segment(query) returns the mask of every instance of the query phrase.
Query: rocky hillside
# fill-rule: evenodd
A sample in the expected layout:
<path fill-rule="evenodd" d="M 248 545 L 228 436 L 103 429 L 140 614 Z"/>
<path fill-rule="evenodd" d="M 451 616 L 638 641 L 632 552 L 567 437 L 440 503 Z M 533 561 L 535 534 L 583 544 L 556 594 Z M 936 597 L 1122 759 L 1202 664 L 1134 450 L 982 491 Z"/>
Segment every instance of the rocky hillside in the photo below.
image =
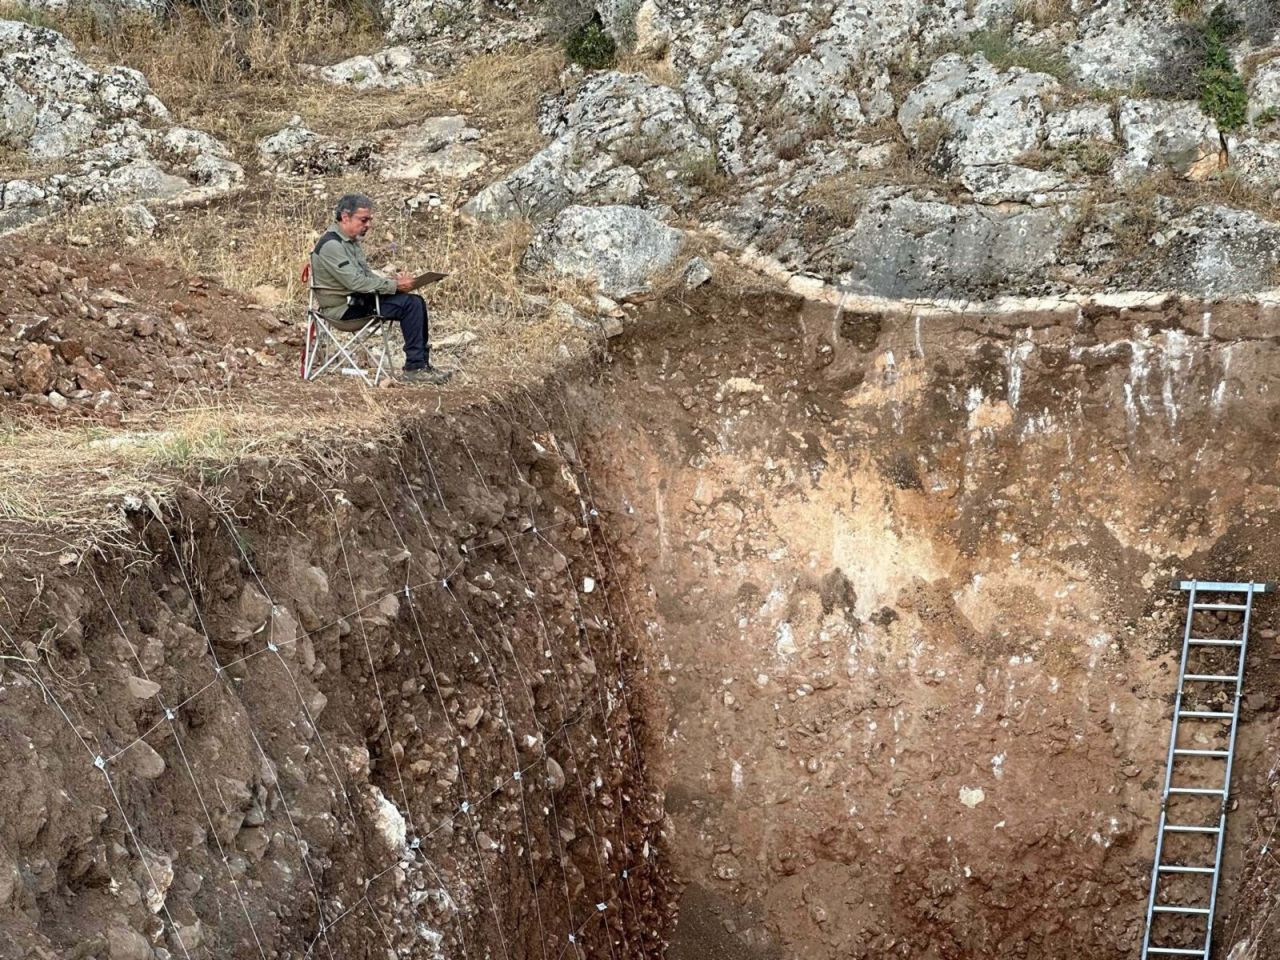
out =
<path fill-rule="evenodd" d="M 1188 0 L 911 0 L 725 4 L 647 0 L 597 3 L 596 16 L 643 73 L 593 73 L 569 78 L 564 95 L 543 105 L 547 147 L 469 204 L 476 215 L 552 218 L 568 204 L 628 203 L 719 228 L 735 241 L 773 255 L 793 271 L 817 274 L 853 292 L 890 297 L 969 297 L 1101 287 L 1178 288 L 1216 297 L 1276 286 L 1280 234 L 1272 218 L 1280 172 L 1279 7 L 1256 0 L 1211 7 Z M 490 32 L 502 21 L 523 32 L 539 5 L 483 5 L 490 17 L 473 17 L 470 3 L 390 0 L 385 7 L 392 36 L 415 41 Z"/>
<path fill-rule="evenodd" d="M 298 121 L 261 141 L 256 160 L 262 171 L 297 175 L 375 172 L 398 182 L 429 175 L 468 184 L 458 203 L 464 215 L 482 221 L 531 220 L 542 228 L 528 265 L 551 262 L 592 279 L 624 262 L 640 278 L 669 264 L 677 237 L 669 228 L 704 230 L 852 293 L 891 298 L 987 299 L 996 295 L 1170 289 L 1217 298 L 1280 287 L 1280 9 L 1265 0 L 924 0 L 710 3 L 693 0 L 600 0 L 596 3 L 507 0 L 384 0 L 380 22 L 391 47 L 311 70 L 313 76 L 351 90 L 412 89 L 448 74 L 474 54 L 536 41 L 563 43 L 573 61 L 538 107 L 541 145 L 487 171 L 469 116 L 429 117 L 426 126 L 321 137 Z M 130 197 L 160 199 L 229 188 L 243 173 L 217 140 L 171 123 L 143 77 L 128 69 L 94 70 L 57 34 L 9 22 L 0 34 L 0 142 L 32 161 L 58 160 L 56 176 L 10 178 L 3 188 L 0 225 L 13 227 L 68 205 Z M 605 276 L 603 286 L 625 295 L 636 282 Z"/>

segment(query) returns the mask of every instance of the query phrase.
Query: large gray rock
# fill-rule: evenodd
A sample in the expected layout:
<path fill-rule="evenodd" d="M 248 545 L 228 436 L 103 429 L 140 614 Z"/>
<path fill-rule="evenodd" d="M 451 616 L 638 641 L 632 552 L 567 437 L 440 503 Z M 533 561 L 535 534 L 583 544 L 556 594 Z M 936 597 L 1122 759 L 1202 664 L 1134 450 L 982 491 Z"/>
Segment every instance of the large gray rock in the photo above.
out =
<path fill-rule="evenodd" d="M 493 222 L 515 218 L 545 220 L 575 202 L 632 204 L 646 200 L 646 176 L 674 189 L 697 171 L 697 163 L 714 162 L 711 144 L 692 122 L 679 94 L 640 75 L 611 72 L 589 77 L 561 117 L 546 120 L 549 127 L 561 130 L 557 137 L 527 163 L 484 190 L 465 204 L 462 212 L 476 219 Z"/>
<path fill-rule="evenodd" d="M 650 277 L 674 263 L 684 237 L 681 232 L 662 223 L 645 210 L 624 206 L 587 207 L 571 206 L 563 210 L 540 230 L 525 255 L 524 266 L 533 271 L 549 271 L 594 282 L 600 292 L 616 300 L 647 290 Z"/>
<path fill-rule="evenodd" d="M 1175 219 L 1159 238 L 1162 247 L 1154 280 L 1161 289 L 1179 290 L 1205 297 L 1237 296 L 1276 285 L 1273 280 L 1280 265 L 1280 226 L 1253 213 L 1218 205 L 1199 207 L 1186 216 Z"/>
<path fill-rule="evenodd" d="M 838 0 L 826 6 L 794 5 L 787 13 L 762 0 L 745 4 L 717 4 L 695 0 L 655 0 L 656 11 L 641 7 L 637 15 L 638 33 L 668 39 L 669 56 L 680 74 L 689 110 L 702 127 L 715 133 L 720 160 L 730 173 L 767 170 L 778 164 L 778 132 L 798 132 L 808 140 L 824 139 L 838 150 L 864 122 L 874 122 L 892 115 L 895 109 L 890 83 L 901 64 L 977 30 L 1009 22 L 1016 3 L 1011 0 L 925 2 L 921 0 Z"/>
<path fill-rule="evenodd" d="M 1011 163 L 1024 154 L 1039 147 L 1045 136 L 1045 99 L 1059 91 L 1059 82 L 1053 77 L 1016 68 L 999 72 L 980 53 L 967 58 L 953 53 L 935 61 L 926 79 L 908 94 L 896 118 L 908 138 L 916 147 L 932 125 L 936 125 L 937 149 L 948 172 L 972 166 Z"/>
<path fill-rule="evenodd" d="M 1078 30 L 1079 39 L 1067 46 L 1066 53 L 1075 73 L 1085 86 L 1099 88 L 1126 88 L 1161 69 L 1167 63 L 1176 35 L 1177 19 L 1168 0 L 1103 0 L 1081 19 Z"/>
<path fill-rule="evenodd" d="M 1247 181 L 1256 185 L 1274 190 L 1280 186 L 1280 140 L 1249 137 L 1231 141 L 1229 150 L 1230 168 Z"/>
<path fill-rule="evenodd" d="M 986 297 L 1012 290 L 1047 286 L 1044 270 L 1056 261 L 1066 222 L 1060 210 L 1023 208 L 995 209 L 975 205 L 957 206 L 935 196 L 918 197 L 885 188 L 871 196 L 853 228 L 833 238 L 825 254 L 824 271 L 852 293 L 892 297 Z"/>
<path fill-rule="evenodd" d="M 1194 103 L 1126 99 L 1120 104 L 1119 125 L 1126 152 L 1114 169 L 1117 180 L 1127 181 L 1166 168 L 1189 180 L 1203 180 L 1225 167 L 1226 158 L 1220 133 L 1215 123 Z"/>
<path fill-rule="evenodd" d="M 325 176 L 357 171 L 368 171 L 374 168 L 379 159 L 374 144 L 364 138 L 341 141 L 321 137 L 305 126 L 299 116 L 293 116 L 284 128 L 259 140 L 257 147 L 259 164 L 265 172 L 296 176 Z"/>
<path fill-rule="evenodd" d="M 0 230 L 8 230 L 70 205 L 133 199 L 176 199 L 214 196 L 231 188 L 244 174 L 222 144 L 206 134 L 171 124 L 166 107 L 153 95 L 143 75 L 124 66 L 99 70 L 80 61 L 71 42 L 56 32 L 15 21 L 0 21 L 0 143 L 27 156 L 36 168 L 57 171 L 10 182 L 0 189 Z"/>
<path fill-rule="evenodd" d="M 382 89 L 395 90 L 426 84 L 435 77 L 431 72 L 417 66 L 417 58 L 412 50 L 405 46 L 393 46 L 370 55 L 358 55 L 329 66 L 321 67 L 309 65 L 303 71 L 327 83 L 338 86 L 348 86 L 358 90 Z"/>
<path fill-rule="evenodd" d="M 1249 97 L 1248 116 L 1251 122 L 1265 112 L 1280 113 L 1280 56 L 1257 65 L 1249 86 Z"/>
<path fill-rule="evenodd" d="M 1111 136 L 1109 117 L 1089 108 L 1076 108 L 1050 115 L 1047 106 L 1060 92 L 1060 83 L 1049 75 L 1016 68 L 999 72 L 980 54 L 966 58 L 953 54 L 936 60 L 925 80 L 907 95 L 896 117 L 907 138 L 915 150 L 930 153 L 929 160 L 938 171 L 959 180 L 980 203 L 1020 202 L 1044 205 L 1085 187 L 1061 172 L 1030 169 L 1022 160 L 1043 148 Z"/>
<path fill-rule="evenodd" d="M 470 145 L 481 138 L 480 131 L 469 126 L 465 118 L 458 114 L 428 118 L 418 125 L 397 130 L 381 131 L 374 135 L 383 142 L 381 172 L 384 177 L 397 180 L 414 180 L 426 177 L 437 177 L 449 180 L 462 180 L 484 168 L 487 162 L 485 155 Z"/>

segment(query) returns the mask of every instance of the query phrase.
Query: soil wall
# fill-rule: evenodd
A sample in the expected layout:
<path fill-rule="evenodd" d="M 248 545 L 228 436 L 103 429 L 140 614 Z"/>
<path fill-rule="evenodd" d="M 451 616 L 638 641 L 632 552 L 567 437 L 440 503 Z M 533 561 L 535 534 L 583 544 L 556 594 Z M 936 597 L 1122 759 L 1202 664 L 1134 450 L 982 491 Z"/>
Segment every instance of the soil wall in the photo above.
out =
<path fill-rule="evenodd" d="M 291 468 L 246 462 L 213 494 L 184 490 L 173 504 L 139 503 L 129 550 L 89 558 L 77 568 L 10 571 L 6 577 L 0 673 L 0 911 L 0 956 L 31 958 L 528 958 L 658 956 L 669 896 L 657 858 L 664 809 L 642 761 L 650 739 L 642 678 L 598 515 L 583 489 L 568 407 L 544 415 L 539 401 L 524 395 L 517 404 L 408 423 L 398 445 L 353 447 L 340 460 Z"/>
<path fill-rule="evenodd" d="M 361 446 L 300 469 L 247 461 L 214 489 L 134 505 L 131 547 L 63 568 L 6 570 L 0 655 L 0 910 L 0 956 L 121 960 L 173 957 L 511 958 L 1067 958 L 1135 955 L 1141 936 L 1184 608 L 1169 578 L 1269 579 L 1280 569 L 1274 439 L 1278 420 L 1275 318 L 1253 309 L 1182 304 L 1005 319 L 854 315 L 778 297 L 728 298 L 720 292 L 650 305 L 588 376 L 458 413 L 415 418 L 395 443 Z M 1280 660 L 1275 607 L 1258 606 L 1247 675 L 1215 956 L 1280 957 L 1268 932 L 1273 902 Z M 1197 629 L 1237 631 L 1229 616 Z"/>
<path fill-rule="evenodd" d="M 1140 943 L 1185 609 L 1169 578 L 1269 579 L 1280 571 L 1276 460 L 1278 348 L 1273 317 L 1259 310 L 1184 304 L 1063 316 L 919 318 L 855 315 L 771 297 L 730 303 L 693 297 L 682 307 L 657 307 L 634 333 L 615 341 L 602 408 L 614 414 L 598 440 L 616 452 L 591 472 L 648 573 L 653 658 L 670 703 L 663 771 L 674 829 L 673 868 L 687 882 L 670 957 L 945 958 L 1135 956 Z M 1218 925 L 1220 950 L 1258 940 L 1257 957 L 1280 955 L 1265 934 L 1274 872 L 1265 848 L 1276 821 L 1277 610 L 1265 600 L 1255 615 Z"/>

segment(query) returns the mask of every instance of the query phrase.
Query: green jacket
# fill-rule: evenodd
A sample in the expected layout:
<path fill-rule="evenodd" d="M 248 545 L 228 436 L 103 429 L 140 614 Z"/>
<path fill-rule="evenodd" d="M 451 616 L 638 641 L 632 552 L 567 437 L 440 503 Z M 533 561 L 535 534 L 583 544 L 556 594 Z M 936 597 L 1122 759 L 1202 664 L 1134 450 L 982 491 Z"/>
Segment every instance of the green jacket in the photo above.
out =
<path fill-rule="evenodd" d="M 347 310 L 349 295 L 355 293 L 390 295 L 398 292 L 395 278 L 382 275 L 371 269 L 359 242 L 346 237 L 336 226 L 323 233 L 316 244 L 311 255 L 311 283 L 320 313 L 329 320 L 339 320 Z"/>

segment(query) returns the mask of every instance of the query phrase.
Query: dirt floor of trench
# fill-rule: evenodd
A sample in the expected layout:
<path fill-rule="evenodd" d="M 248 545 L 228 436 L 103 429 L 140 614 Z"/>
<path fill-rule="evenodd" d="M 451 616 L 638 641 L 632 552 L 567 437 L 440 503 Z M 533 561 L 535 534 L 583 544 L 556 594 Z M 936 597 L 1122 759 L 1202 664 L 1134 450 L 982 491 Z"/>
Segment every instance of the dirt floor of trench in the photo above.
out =
<path fill-rule="evenodd" d="M 740 296 L 714 289 L 647 305 L 597 362 L 537 390 L 399 415 L 398 431 L 301 470 L 250 457 L 210 487 L 184 486 L 170 505 L 134 504 L 124 538 L 71 564 L 12 561 L 5 571 L 0 716 L 7 774 L 0 785 L 0 955 L 31 958 L 296 957 L 922 958 L 1131 956 L 1140 942 L 1183 614 L 1171 577 L 1271 578 L 1280 567 L 1274 442 L 1277 425 L 1274 318 L 1254 308 L 1183 304 L 1014 318 L 854 315 L 766 293 Z M 1273 891 L 1280 610 L 1264 598 L 1254 621 L 1215 955 L 1252 942 L 1256 959 L 1280 956 L 1268 935 Z"/>

